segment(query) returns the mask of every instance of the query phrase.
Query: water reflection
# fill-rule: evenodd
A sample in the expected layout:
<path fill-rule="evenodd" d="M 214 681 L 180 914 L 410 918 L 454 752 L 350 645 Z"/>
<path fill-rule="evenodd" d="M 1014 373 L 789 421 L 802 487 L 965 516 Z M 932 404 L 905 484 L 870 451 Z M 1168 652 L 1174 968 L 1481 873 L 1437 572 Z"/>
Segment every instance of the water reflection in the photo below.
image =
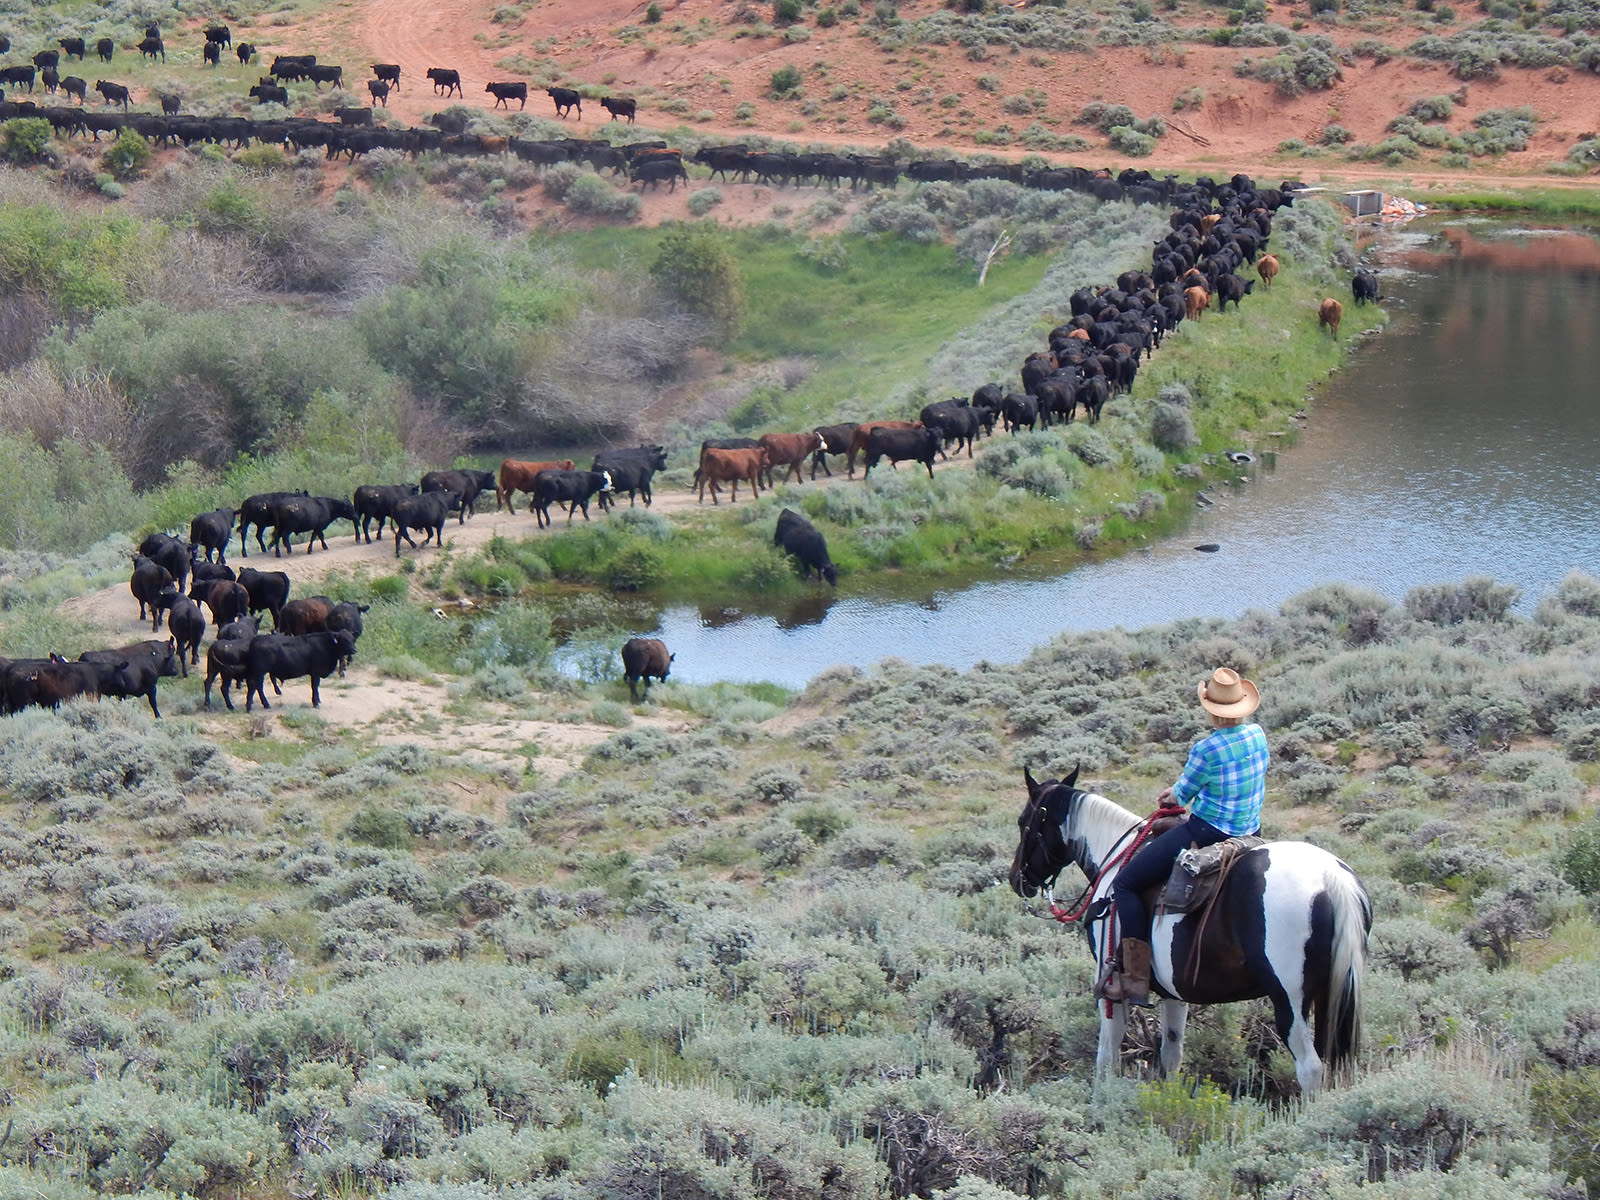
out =
<path fill-rule="evenodd" d="M 903 578 L 866 594 L 841 578 L 838 593 L 818 591 L 779 611 L 757 613 L 716 606 L 667 608 L 655 632 L 677 652 L 673 676 L 693 682 L 765 679 L 797 687 L 835 663 L 867 665 L 889 655 L 965 668 L 981 660 L 1012 662 L 1060 631 L 1160 623 L 1193 616 L 1232 618 L 1253 607 L 1276 609 L 1288 596 L 1329 581 L 1345 581 L 1399 600 L 1413 586 L 1486 574 L 1521 587 L 1525 614 L 1573 565 L 1600 575 L 1600 500 L 1593 482 L 1600 462 L 1600 409 L 1589 398 L 1600 370 L 1600 244 L 1573 231 L 1509 236 L 1485 222 L 1419 224 L 1385 239 L 1381 281 L 1396 318 L 1389 332 L 1368 344 L 1320 396 L 1297 446 L 1241 467 L 1239 484 L 1207 489 L 1211 502 L 1170 538 L 1145 550 L 1084 564 L 1065 574 L 1019 572 L 967 586 L 929 590 Z"/>

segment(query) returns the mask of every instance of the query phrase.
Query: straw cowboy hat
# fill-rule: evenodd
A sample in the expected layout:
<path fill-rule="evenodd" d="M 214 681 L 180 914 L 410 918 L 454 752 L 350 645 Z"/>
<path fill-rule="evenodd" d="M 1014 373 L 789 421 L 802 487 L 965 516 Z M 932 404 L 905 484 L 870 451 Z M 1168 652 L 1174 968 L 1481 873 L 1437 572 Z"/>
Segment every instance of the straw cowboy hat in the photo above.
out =
<path fill-rule="evenodd" d="M 1209 678 L 1199 682 L 1197 692 L 1201 706 L 1210 714 L 1224 718 L 1240 718 L 1253 713 L 1258 707 L 1260 699 L 1256 685 L 1230 668 L 1218 667 Z"/>

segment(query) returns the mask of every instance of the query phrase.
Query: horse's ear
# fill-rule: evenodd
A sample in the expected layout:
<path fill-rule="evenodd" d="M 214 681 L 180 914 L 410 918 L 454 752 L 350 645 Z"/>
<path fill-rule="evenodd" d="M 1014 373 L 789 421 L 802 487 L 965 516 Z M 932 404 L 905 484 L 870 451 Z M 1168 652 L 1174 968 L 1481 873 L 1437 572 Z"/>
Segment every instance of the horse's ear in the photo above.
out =
<path fill-rule="evenodd" d="M 1030 799 L 1036 797 L 1040 787 L 1037 781 L 1032 777 L 1030 769 L 1025 766 L 1024 771 L 1025 782 Z"/>
<path fill-rule="evenodd" d="M 1076 764 L 1071 774 L 1061 781 L 1066 787 L 1071 788 L 1075 787 L 1081 768 L 1081 762 Z"/>

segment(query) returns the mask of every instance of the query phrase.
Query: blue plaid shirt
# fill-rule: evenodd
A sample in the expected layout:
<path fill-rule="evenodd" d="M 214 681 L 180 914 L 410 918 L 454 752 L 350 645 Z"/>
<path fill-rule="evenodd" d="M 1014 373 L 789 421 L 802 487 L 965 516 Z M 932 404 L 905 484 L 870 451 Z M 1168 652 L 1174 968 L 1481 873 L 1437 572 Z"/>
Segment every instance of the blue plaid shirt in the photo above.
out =
<path fill-rule="evenodd" d="M 1233 837 L 1253 833 L 1259 828 L 1265 790 L 1265 777 L 1270 755 L 1264 732 L 1258 724 L 1250 723 L 1218 729 L 1192 747 L 1182 773 L 1171 789 L 1175 799 L 1190 808 L 1190 813 Z"/>

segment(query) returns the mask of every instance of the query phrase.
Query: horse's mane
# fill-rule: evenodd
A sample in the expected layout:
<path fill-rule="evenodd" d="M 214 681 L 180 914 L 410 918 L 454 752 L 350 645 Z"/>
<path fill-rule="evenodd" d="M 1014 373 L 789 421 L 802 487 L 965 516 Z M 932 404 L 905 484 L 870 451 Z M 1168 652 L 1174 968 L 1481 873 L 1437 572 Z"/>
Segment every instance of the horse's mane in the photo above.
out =
<path fill-rule="evenodd" d="M 1087 869 L 1098 869 L 1117 841 L 1131 829 L 1142 822 L 1142 818 L 1103 796 L 1096 793 L 1081 790 L 1077 792 L 1078 799 L 1066 835 L 1068 841 L 1081 843 L 1093 860 L 1092 864 L 1084 864 Z"/>

